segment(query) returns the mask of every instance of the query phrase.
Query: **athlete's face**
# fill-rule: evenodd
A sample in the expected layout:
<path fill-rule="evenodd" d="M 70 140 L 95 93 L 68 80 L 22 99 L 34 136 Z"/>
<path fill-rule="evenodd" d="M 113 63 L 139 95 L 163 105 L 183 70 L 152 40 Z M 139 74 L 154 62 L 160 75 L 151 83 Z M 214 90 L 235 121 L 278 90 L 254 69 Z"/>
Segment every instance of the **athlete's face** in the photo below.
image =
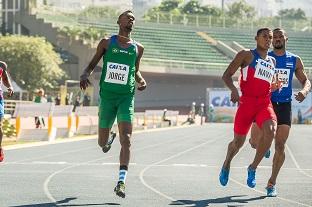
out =
<path fill-rule="evenodd" d="M 130 32 L 132 31 L 134 23 L 135 23 L 135 18 L 133 14 L 134 13 L 128 12 L 124 14 L 120 17 L 120 18 L 118 22 L 119 22 L 120 27 L 125 29 L 129 31 Z"/>
<path fill-rule="evenodd" d="M 258 47 L 260 47 L 260 48 L 268 50 L 270 47 L 272 43 L 273 36 L 273 32 L 269 30 L 263 30 L 257 37 L 256 35 L 256 39 Z"/>
<path fill-rule="evenodd" d="M 274 49 L 285 49 L 287 39 L 288 39 L 284 32 L 285 31 L 278 30 L 273 32 L 273 42 L 272 42 Z"/>

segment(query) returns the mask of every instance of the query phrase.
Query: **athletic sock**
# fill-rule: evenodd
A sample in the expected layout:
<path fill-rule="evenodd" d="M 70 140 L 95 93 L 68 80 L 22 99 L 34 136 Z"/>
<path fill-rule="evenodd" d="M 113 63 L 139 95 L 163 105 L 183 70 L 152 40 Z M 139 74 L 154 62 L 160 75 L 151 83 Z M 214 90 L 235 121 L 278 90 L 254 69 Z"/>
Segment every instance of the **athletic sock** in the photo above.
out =
<path fill-rule="evenodd" d="M 128 169 L 128 166 L 124 165 L 120 166 L 119 174 L 119 178 L 118 183 L 121 182 L 125 183 Z"/>

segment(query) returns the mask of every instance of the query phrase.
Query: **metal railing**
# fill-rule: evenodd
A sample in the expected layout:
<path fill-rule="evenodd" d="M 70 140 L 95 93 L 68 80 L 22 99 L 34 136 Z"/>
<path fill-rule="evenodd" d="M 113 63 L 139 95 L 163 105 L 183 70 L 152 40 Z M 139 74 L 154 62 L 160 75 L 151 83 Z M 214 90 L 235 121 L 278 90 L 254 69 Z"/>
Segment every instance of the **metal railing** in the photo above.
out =
<path fill-rule="evenodd" d="M 15 108 L 16 104 L 19 103 L 33 103 L 32 101 L 28 101 L 14 100 L 6 100 L 5 98 L 4 103 L 4 108 L 5 114 L 8 114 L 13 115 Z"/>
<path fill-rule="evenodd" d="M 304 20 L 284 19 L 277 17 L 244 18 L 239 19 L 226 16 L 197 15 L 190 14 L 188 15 L 185 14 L 175 15 L 171 13 L 166 13 L 162 12 L 156 14 L 152 16 L 147 16 L 136 19 L 137 23 L 150 23 L 161 24 L 169 26 L 175 25 L 179 26 L 188 27 L 198 27 L 209 28 L 213 27 L 220 28 L 231 28 L 244 29 L 248 30 L 253 31 L 258 28 L 263 27 L 272 27 L 270 28 L 281 27 L 288 31 L 297 31 L 312 32 L 312 18 L 308 18 Z M 118 16 L 104 17 L 95 17 L 97 18 L 89 17 L 79 16 L 79 12 L 75 13 L 54 12 L 47 10 L 41 10 L 39 9 L 36 11 L 38 16 L 46 18 L 59 23 L 60 24 L 77 23 L 79 18 L 91 21 L 110 22 L 115 22 L 117 17 Z M 95 16 L 101 16 L 96 14 L 95 14 Z"/>
<path fill-rule="evenodd" d="M 160 71 L 161 70 L 165 70 L 167 72 L 178 73 L 176 72 L 183 73 L 194 73 L 194 71 L 199 71 L 197 72 L 201 74 L 214 75 L 218 75 L 222 74 L 228 65 L 229 64 L 221 63 L 199 62 L 186 61 L 172 60 L 161 59 L 151 58 L 143 58 L 142 63 L 143 66 L 157 70 L 158 67 Z M 144 70 L 144 67 L 141 68 Z"/>
<path fill-rule="evenodd" d="M 178 15 L 174 15 L 170 13 L 157 13 L 153 16 L 146 17 L 140 20 L 145 22 L 156 23 L 160 24 L 160 23 L 172 25 L 194 26 L 197 27 L 206 27 L 210 28 L 212 27 L 227 28 L 248 29 L 252 31 L 258 28 L 264 27 L 271 27 L 273 28 L 277 27 L 281 27 L 288 31 L 305 31 L 312 32 L 312 18 L 308 18 L 304 20 L 284 19 L 277 17 L 271 17 L 249 18 L 243 18 L 239 19 L 226 16 L 197 15 L 188 15 L 184 14 Z"/>
<path fill-rule="evenodd" d="M 144 66 L 150 68 L 155 68 L 156 71 L 158 66 L 160 70 L 166 70 L 164 71 L 171 73 L 169 72 L 178 73 L 176 72 L 184 73 L 188 73 L 187 71 L 193 72 L 197 70 L 198 71 L 202 71 L 201 74 L 212 75 L 222 75 L 225 70 L 228 66 L 228 64 L 222 63 L 197 62 L 187 61 L 169 60 L 164 59 L 148 58 L 143 58 L 142 61 L 142 65 L 143 65 L 142 69 L 144 72 Z M 305 67 L 305 71 L 310 79 L 312 79 L 312 67 Z M 179 71 L 176 70 L 179 69 Z"/>

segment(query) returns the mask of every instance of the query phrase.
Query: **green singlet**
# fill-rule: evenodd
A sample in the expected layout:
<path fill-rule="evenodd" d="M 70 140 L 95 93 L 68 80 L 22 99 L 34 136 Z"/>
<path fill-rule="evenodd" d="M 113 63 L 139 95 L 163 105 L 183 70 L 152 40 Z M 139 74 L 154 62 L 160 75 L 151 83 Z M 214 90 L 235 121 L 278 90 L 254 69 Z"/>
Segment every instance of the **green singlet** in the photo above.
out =
<path fill-rule="evenodd" d="M 103 58 L 103 69 L 100 81 L 100 92 L 99 115 L 99 128 L 111 128 L 117 115 L 117 122 L 132 122 L 134 114 L 134 104 L 135 82 L 135 66 L 138 54 L 137 44 L 133 41 L 127 48 L 123 48 L 119 46 L 117 39 L 117 35 L 115 35 L 110 38 L 110 43 Z"/>

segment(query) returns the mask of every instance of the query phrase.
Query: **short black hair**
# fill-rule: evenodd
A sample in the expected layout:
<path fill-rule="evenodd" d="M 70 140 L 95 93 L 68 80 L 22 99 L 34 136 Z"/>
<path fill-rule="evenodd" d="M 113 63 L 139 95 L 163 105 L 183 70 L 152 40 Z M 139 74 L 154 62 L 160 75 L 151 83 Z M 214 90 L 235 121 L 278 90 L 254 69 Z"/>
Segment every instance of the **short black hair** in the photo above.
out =
<path fill-rule="evenodd" d="M 272 31 L 275 32 L 280 31 L 281 32 L 285 35 L 284 36 L 288 37 L 286 31 L 284 29 L 277 27 L 279 28 L 276 28 Z"/>
<path fill-rule="evenodd" d="M 272 31 L 270 28 L 266 27 L 258 29 L 257 34 L 258 37 L 263 31 Z"/>
<path fill-rule="evenodd" d="M 0 67 L 4 69 L 7 69 L 7 64 L 5 62 L 1 61 L 0 62 Z"/>
<path fill-rule="evenodd" d="M 133 11 L 131 10 L 127 10 L 123 12 L 119 15 L 118 20 L 120 20 L 120 18 L 124 15 L 128 13 L 132 13 L 133 15 Z"/>

